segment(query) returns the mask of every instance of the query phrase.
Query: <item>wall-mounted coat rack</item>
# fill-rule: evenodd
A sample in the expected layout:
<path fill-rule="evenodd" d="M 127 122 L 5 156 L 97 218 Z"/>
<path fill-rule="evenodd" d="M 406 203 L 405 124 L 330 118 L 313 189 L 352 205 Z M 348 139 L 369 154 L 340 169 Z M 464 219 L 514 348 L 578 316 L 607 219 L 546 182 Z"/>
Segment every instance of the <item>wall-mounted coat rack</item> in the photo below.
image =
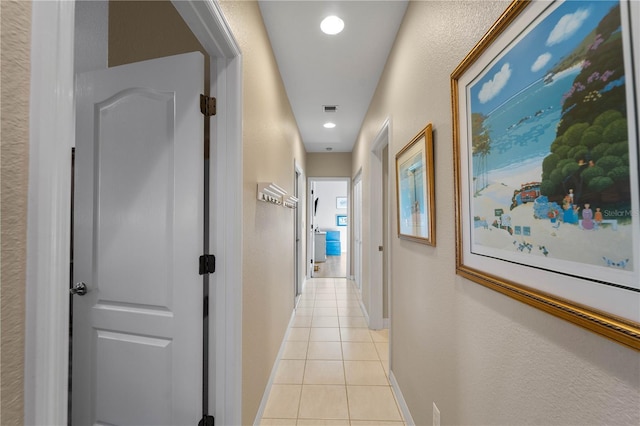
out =
<path fill-rule="evenodd" d="M 257 199 L 260 201 L 266 202 L 294 209 L 297 208 L 298 198 L 290 195 L 288 197 L 285 190 L 276 184 L 271 182 L 258 182 L 257 187 Z"/>
<path fill-rule="evenodd" d="M 298 198 L 290 195 L 284 201 L 284 206 L 290 208 L 295 209 L 297 206 L 298 200 L 299 202 Z"/>

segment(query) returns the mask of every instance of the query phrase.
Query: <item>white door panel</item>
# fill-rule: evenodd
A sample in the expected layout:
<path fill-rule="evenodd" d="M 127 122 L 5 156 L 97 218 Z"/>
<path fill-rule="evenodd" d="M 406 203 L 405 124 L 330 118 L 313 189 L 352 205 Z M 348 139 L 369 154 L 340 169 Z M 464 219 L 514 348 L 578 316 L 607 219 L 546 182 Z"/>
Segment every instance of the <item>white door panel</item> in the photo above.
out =
<path fill-rule="evenodd" d="M 74 245 L 74 280 L 87 283 L 88 294 L 74 296 L 73 329 L 73 424 L 146 425 L 196 425 L 201 416 L 202 280 L 198 273 L 198 258 L 202 250 L 203 222 L 203 120 L 199 110 L 199 96 L 203 82 L 203 57 L 199 52 L 126 65 L 79 75 L 77 82 L 77 113 Z"/>
<path fill-rule="evenodd" d="M 167 419 L 171 419 L 171 404 L 163 403 L 172 392 L 171 382 L 167 375 L 157 373 L 171 371 L 171 356 L 172 344 L 170 339 L 153 338 L 129 333 L 120 333 L 98 330 L 96 348 L 97 357 L 95 366 L 96 370 L 96 420 L 108 420 L 108 424 L 125 425 L 160 424 L 168 424 Z M 143 410 L 131 409 L 131 405 L 145 408 Z M 148 361 L 140 365 L 139 359 L 144 359 Z"/>
<path fill-rule="evenodd" d="M 101 261 L 96 265 L 97 283 L 110 283 L 101 288 L 100 300 L 104 301 L 148 305 L 158 308 L 171 309 L 173 246 L 165 240 L 167 235 L 171 235 L 174 199 L 173 117 L 174 103 L 173 94 L 137 89 L 123 92 L 105 102 L 96 105 L 97 118 L 96 163 L 93 177 L 97 184 L 96 200 L 98 207 L 95 234 L 96 257 Z M 141 179 L 135 178 L 141 171 L 146 171 Z"/>

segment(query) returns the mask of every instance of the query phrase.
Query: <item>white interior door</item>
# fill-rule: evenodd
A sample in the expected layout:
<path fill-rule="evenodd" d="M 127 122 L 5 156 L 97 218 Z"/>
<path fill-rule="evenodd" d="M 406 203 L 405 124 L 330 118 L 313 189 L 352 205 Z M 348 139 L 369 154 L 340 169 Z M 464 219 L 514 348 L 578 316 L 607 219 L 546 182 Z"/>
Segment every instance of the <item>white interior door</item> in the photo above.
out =
<path fill-rule="evenodd" d="M 196 52 L 111 68 L 79 75 L 77 81 L 77 107 L 74 252 L 74 282 L 86 282 L 87 294 L 73 296 L 72 417 L 74 425 L 196 425 L 201 417 L 202 355 L 202 280 L 197 270 L 203 242 L 203 119 L 199 109 L 199 97 L 204 81 L 204 57 Z"/>

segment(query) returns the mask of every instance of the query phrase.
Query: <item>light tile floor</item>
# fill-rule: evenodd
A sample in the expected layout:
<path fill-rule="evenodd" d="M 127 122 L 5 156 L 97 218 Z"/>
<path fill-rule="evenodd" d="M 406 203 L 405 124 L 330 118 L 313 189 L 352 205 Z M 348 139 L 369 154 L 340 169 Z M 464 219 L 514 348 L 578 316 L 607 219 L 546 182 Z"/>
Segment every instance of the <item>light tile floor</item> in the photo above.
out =
<path fill-rule="evenodd" d="M 339 256 L 327 256 L 327 257 L 325 262 L 320 262 L 314 263 L 319 269 L 313 273 L 315 278 L 325 278 L 346 277 L 346 261 L 347 253 L 343 253 Z"/>
<path fill-rule="evenodd" d="M 300 298 L 284 350 L 281 359 L 277 361 L 277 369 L 260 425 L 265 426 L 405 426 L 388 378 L 388 330 L 369 330 L 360 308 L 358 295 L 353 283 L 343 278 L 315 278 L 308 281 Z"/>

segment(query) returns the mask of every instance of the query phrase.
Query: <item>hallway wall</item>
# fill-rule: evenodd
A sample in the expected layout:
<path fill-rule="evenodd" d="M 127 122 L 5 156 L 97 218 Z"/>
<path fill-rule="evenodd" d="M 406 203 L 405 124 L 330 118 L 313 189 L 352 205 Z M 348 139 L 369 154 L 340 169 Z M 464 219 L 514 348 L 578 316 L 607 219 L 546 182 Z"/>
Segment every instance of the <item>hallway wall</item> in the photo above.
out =
<path fill-rule="evenodd" d="M 351 169 L 352 163 L 352 153 L 307 153 L 307 167 L 306 176 L 311 177 L 351 177 L 352 173 Z"/>
<path fill-rule="evenodd" d="M 116 1 L 110 0 L 108 6 L 108 36 L 109 40 L 108 57 L 108 63 L 109 67 L 195 51 L 199 51 L 204 55 L 205 71 L 205 81 L 203 85 L 209 81 L 209 57 L 206 51 L 200 44 L 180 15 L 170 1 Z"/>
<path fill-rule="evenodd" d="M 0 352 L 0 382 L 1 388 L 0 425 L 23 425 L 24 395 L 25 293 L 26 271 L 26 244 L 28 191 L 30 79 L 31 75 L 30 54 L 32 4 L 26 1 L 2 1 L 0 3 L 1 29 L 1 57 L 2 69 L 0 85 L 2 89 L 1 120 L 1 213 L 1 280 L 0 334 L 2 338 Z"/>
<path fill-rule="evenodd" d="M 293 193 L 294 158 L 303 169 L 305 176 L 309 176 L 306 166 L 306 153 L 279 72 L 257 2 L 221 1 L 222 9 L 242 52 L 243 62 L 243 254 L 243 298 L 242 423 L 252 425 L 293 310 L 294 293 L 293 278 L 293 230 L 294 210 L 256 201 L 257 182 L 275 182 L 288 192 Z M 301 202 L 302 214 L 306 217 L 305 205 Z M 303 248 L 302 258 L 306 259 L 306 252 Z M 300 193 L 305 193 L 307 188 L 300 188 Z M 301 247 L 307 247 L 304 239 Z"/>
<path fill-rule="evenodd" d="M 509 1 L 417 1 L 410 4 L 354 149 L 352 171 L 363 170 L 363 200 L 365 213 L 370 207 L 369 150 L 385 119 L 391 118 L 390 141 L 391 158 L 429 122 L 434 123 L 437 247 L 432 247 L 398 239 L 394 228 L 391 244 L 391 366 L 416 424 L 432 424 L 432 401 L 439 407 L 442 424 L 640 424 L 640 365 L 638 353 L 581 328 L 455 275 L 455 233 L 452 128 L 450 92 L 450 74 L 508 5 Z M 392 161 L 390 201 L 395 203 L 395 167 Z M 364 284 L 368 283 L 368 252 L 364 249 Z M 397 220 L 395 205 L 390 218 L 393 228 Z M 364 214 L 363 229 L 369 229 L 368 216 Z M 368 233 L 364 232 L 364 247 L 369 247 Z"/>

